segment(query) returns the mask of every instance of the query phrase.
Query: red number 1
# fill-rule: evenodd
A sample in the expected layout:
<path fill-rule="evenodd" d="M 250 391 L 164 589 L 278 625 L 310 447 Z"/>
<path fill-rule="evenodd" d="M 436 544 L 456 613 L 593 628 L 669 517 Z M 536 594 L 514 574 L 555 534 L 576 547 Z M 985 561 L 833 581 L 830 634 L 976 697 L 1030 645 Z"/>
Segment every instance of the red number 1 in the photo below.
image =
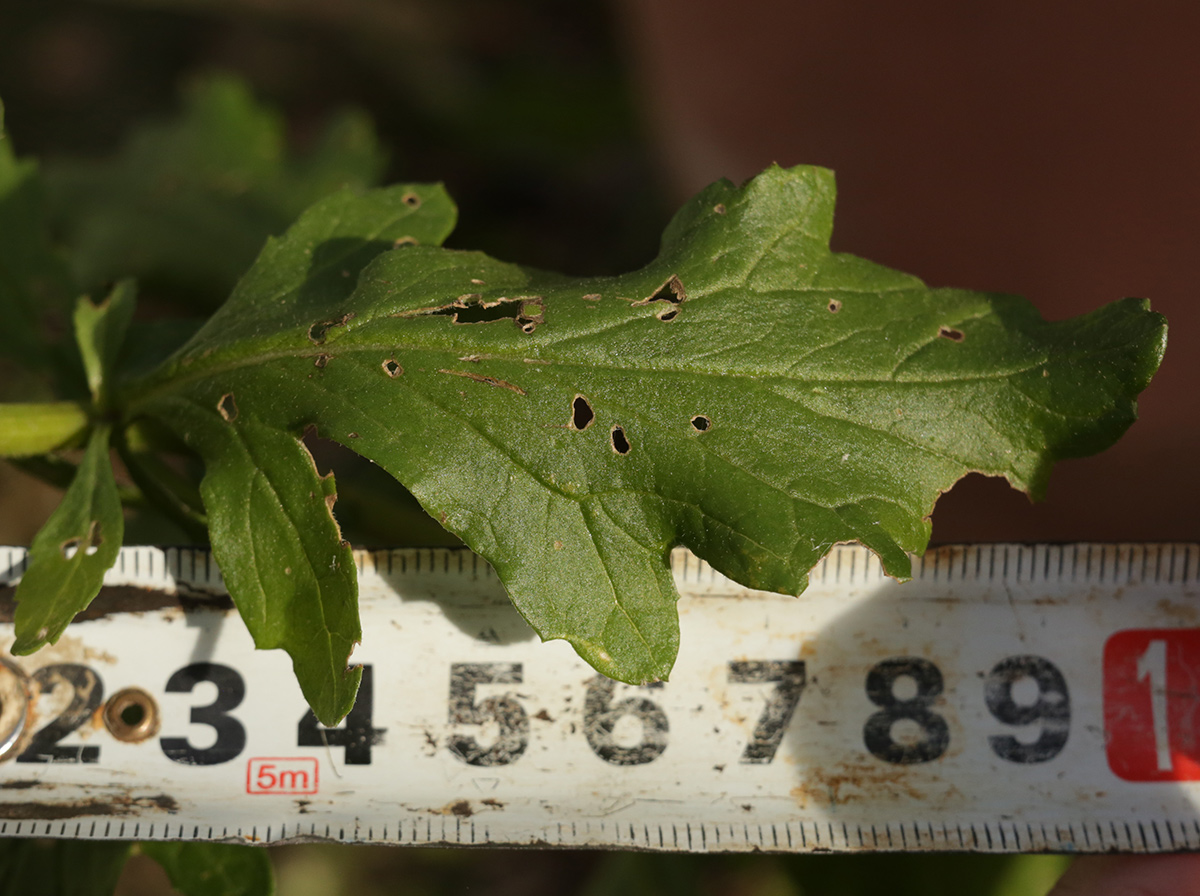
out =
<path fill-rule="evenodd" d="M 1104 713 L 1108 763 L 1113 773 L 1128 781 L 1200 781 L 1200 629 L 1142 629 L 1117 632 L 1105 643 L 1103 665 Z"/>

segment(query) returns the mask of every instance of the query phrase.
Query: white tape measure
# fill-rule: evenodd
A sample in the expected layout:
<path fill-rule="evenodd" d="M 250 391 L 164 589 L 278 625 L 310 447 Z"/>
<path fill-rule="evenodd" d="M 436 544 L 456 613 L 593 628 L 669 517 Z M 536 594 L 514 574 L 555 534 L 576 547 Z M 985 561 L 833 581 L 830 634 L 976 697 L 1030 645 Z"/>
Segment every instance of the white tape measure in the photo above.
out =
<path fill-rule="evenodd" d="M 255 652 L 205 551 L 125 548 L 95 604 L 55 646 L 15 660 L 6 654 L 0 674 L 0 836 L 148 839 L 330 840 L 395 844 L 484 844 L 690 850 L 782 850 L 1163 851 L 1200 849 L 1200 545 L 1073 546 L 944 548 L 927 555 L 904 586 L 886 579 L 867 550 L 839 546 L 813 570 L 810 589 L 798 598 L 743 589 L 681 550 L 671 558 L 680 593 L 682 648 L 670 683 L 635 688 L 599 677 L 561 641 L 542 645 L 510 605 L 488 564 L 463 550 L 358 552 L 364 639 L 353 659 L 366 665 L 358 704 L 340 728 L 323 730 L 308 713 L 283 652 Z M 12 644 L 12 583 L 24 569 L 24 549 L 0 549 L 0 645 Z"/>

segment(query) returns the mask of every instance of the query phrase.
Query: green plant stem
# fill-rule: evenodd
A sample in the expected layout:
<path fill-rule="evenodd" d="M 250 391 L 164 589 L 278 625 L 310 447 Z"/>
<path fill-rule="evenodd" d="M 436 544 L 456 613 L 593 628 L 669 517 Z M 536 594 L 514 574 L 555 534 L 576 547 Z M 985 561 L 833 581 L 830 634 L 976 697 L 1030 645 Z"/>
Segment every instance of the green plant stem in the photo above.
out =
<path fill-rule="evenodd" d="M 90 423 L 85 406 L 74 402 L 55 402 L 51 403 L 28 403 L 0 404 L 0 457 L 19 458 L 45 454 L 79 440 L 86 432 Z"/>
<path fill-rule="evenodd" d="M 208 542 L 207 519 L 197 508 L 203 507 L 196 485 L 183 477 L 154 455 L 132 451 L 123 434 L 118 434 L 116 441 L 117 451 L 132 479 L 153 506 L 162 512 L 200 545 Z"/>

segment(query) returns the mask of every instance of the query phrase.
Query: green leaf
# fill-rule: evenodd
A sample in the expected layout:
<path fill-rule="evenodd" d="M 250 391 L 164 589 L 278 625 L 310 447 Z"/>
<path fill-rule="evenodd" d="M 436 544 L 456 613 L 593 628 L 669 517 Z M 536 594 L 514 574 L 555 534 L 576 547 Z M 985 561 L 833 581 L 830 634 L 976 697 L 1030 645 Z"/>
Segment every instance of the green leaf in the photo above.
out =
<path fill-rule="evenodd" d="M 264 849 L 240 845 L 197 842 L 152 841 L 138 843 L 138 851 L 162 865 L 174 887 L 185 896 L 271 896 L 275 891 L 274 879 L 268 852 Z"/>
<path fill-rule="evenodd" d="M 109 457 L 110 426 L 95 427 L 76 473 L 61 502 L 35 537 L 29 552 L 29 564 L 16 590 L 15 641 L 10 651 L 15 655 L 28 655 L 46 644 L 56 642 L 73 617 L 88 606 L 100 589 L 105 571 L 114 563 L 122 543 L 124 524 L 120 501 Z"/>
<path fill-rule="evenodd" d="M 130 853 L 131 844 L 127 842 L 15 839 L 0 839 L 0 896 L 109 896 L 115 891 L 118 880 Z"/>
<path fill-rule="evenodd" d="M 259 648 L 283 648 L 290 654 L 304 695 L 323 724 L 334 725 L 352 708 L 362 670 L 347 670 L 348 656 L 361 635 L 357 611 L 356 573 L 350 552 L 331 513 L 334 494 L 333 477 L 320 478 L 309 453 L 296 436 L 304 427 L 262 423 L 236 392 L 221 393 L 210 402 L 196 402 L 185 391 L 165 396 L 154 411 L 205 461 L 206 473 L 201 486 L 214 553 L 235 602 Z M 358 273 L 375 257 L 399 244 L 440 242 L 453 226 L 455 210 L 445 192 L 438 186 L 398 186 L 365 194 L 346 189 L 324 200 L 304 214 L 284 239 L 270 240 L 225 307 L 187 345 L 214 359 L 225 343 L 237 344 L 281 327 L 289 333 L 299 322 L 313 354 L 307 365 L 313 372 L 320 373 L 320 345 L 348 322 L 343 314 L 323 318 L 354 290 Z M 237 313 L 259 301 L 260 310 Z"/>
<path fill-rule="evenodd" d="M 7 359 L 33 371 L 47 373 L 61 361 L 54 336 L 64 328 L 72 294 L 66 267 L 50 246 L 45 218 L 43 186 L 36 162 L 17 158 L 3 126 L 3 107 L 0 103 L 0 361 Z M 0 398 L 29 397 L 27 384 L 16 382 L 14 376 L 5 376 L 0 389 Z"/>
<path fill-rule="evenodd" d="M 544 638 L 567 638 L 601 673 L 630 682 L 666 677 L 677 650 L 676 594 L 666 563 L 669 548 L 682 543 L 732 578 L 756 588 L 799 593 L 813 564 L 836 542 L 858 541 L 873 549 L 894 577 L 910 574 L 908 555 L 927 545 L 930 512 L 938 495 L 971 470 L 1001 476 L 1037 496 L 1055 460 L 1100 450 L 1115 441 L 1135 418 L 1135 398 L 1156 370 L 1165 344 L 1165 321 L 1140 301 L 1127 299 L 1075 320 L 1049 323 L 1019 297 L 926 287 L 915 278 L 829 249 L 835 191 L 830 171 L 772 168 L 743 187 L 718 182 L 690 202 L 669 225 L 658 258 L 640 271 L 616 278 L 572 279 L 506 264 L 479 254 L 412 246 L 382 253 L 361 273 L 354 293 L 280 299 L 266 251 L 216 318 L 131 396 L 133 412 L 182 420 L 180 406 L 214 412 L 227 393 L 256 421 L 295 433 L 309 425 L 376 462 L 408 487 L 429 512 L 493 564 L 517 607 Z M 311 233 L 328 210 L 317 208 L 278 247 Z M 213 504 L 238 498 L 212 492 Z"/>
<path fill-rule="evenodd" d="M 186 93 L 183 112 L 175 121 L 140 126 L 114 158 L 100 161 L 58 163 L 47 167 L 57 227 L 63 234 L 78 279 L 87 289 L 129 275 L 159 290 L 175 291 L 216 305 L 253 261 L 267 235 L 282 233 L 303 209 L 342 186 L 364 187 L 378 182 L 385 158 L 363 113 L 344 112 L 320 134 L 310 152 L 300 157 L 289 154 L 282 117 L 256 102 L 244 84 L 230 77 L 215 77 L 195 83 Z"/>
<path fill-rule="evenodd" d="M 136 297 L 136 286 L 133 280 L 123 280 L 113 287 L 106 299 L 96 306 L 88 297 L 80 297 L 73 314 L 76 339 L 82 358 L 89 389 L 98 408 L 105 408 L 118 355 L 134 313 Z"/>
<path fill-rule="evenodd" d="M 304 696 L 321 722 L 333 727 L 352 709 L 362 668 L 347 669 L 348 657 L 361 636 L 357 604 L 356 572 L 350 545 L 343 541 L 332 511 L 335 494 L 333 475 L 320 476 L 304 444 L 290 434 L 257 422 L 249 412 L 240 412 L 231 394 L 216 408 L 179 403 L 171 415 L 187 435 L 188 444 L 205 459 L 206 473 L 201 485 L 213 551 L 228 588 L 259 649 L 284 648 L 290 655 Z"/>

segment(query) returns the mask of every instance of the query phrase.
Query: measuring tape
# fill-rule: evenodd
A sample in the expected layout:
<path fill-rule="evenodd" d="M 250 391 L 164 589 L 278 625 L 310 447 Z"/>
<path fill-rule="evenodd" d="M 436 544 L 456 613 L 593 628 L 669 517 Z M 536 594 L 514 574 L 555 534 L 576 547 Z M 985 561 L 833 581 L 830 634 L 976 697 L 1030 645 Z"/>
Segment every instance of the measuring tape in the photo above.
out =
<path fill-rule="evenodd" d="M 94 604 L 56 645 L 0 665 L 0 836 L 280 841 L 316 839 L 366 843 L 610 847 L 683 851 L 1031 850 L 1156 852 L 1200 849 L 1200 547 L 1195 544 L 942 547 L 917 561 L 909 584 L 889 581 L 866 549 L 838 546 L 812 571 L 810 588 L 799 598 L 744 589 L 680 549 L 670 558 L 680 594 L 681 650 L 671 681 L 636 688 L 598 676 L 562 641 L 542 645 L 509 603 L 490 566 L 466 550 L 400 550 L 357 553 L 364 640 L 352 659 L 365 665 L 357 705 L 340 727 L 326 730 L 307 711 L 285 653 L 254 650 L 207 551 L 126 547 Z M 25 549 L 0 547 L 0 647 L 12 644 L 12 582 L 24 571 Z"/>

